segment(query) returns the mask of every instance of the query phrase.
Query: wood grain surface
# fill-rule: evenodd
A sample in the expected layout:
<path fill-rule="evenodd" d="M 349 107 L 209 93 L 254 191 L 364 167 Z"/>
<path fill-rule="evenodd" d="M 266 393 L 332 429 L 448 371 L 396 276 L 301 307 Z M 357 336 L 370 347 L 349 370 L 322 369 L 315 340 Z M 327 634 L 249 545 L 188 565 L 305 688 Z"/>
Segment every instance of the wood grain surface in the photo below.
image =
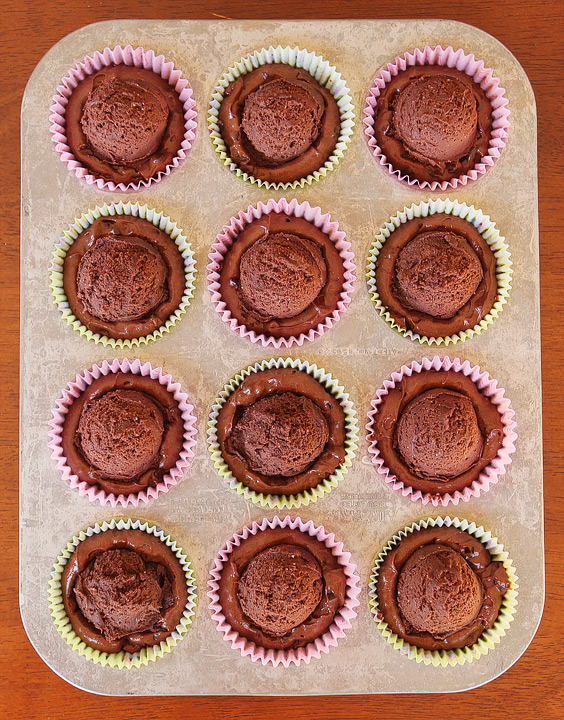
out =
<path fill-rule="evenodd" d="M 56 2 L 45 0 L 0 0 L 1 49 L 0 68 L 0 183 L 0 306 L 2 335 L 0 341 L 0 453 L 2 492 L 0 519 L 5 548 L 0 566 L 0 599 L 3 619 L 0 652 L 0 719 L 63 720 L 92 716 L 120 719 L 218 718 L 272 718 L 335 719 L 408 717 L 415 712 L 429 718 L 564 718 L 564 587 L 562 518 L 564 514 L 564 407 L 561 370 L 564 359 L 561 325 L 564 308 L 564 243 L 562 209 L 564 202 L 564 3 L 560 0 L 497 0 L 455 0 L 442 4 L 435 1 L 341 0 L 232 1 L 116 0 Z M 19 237 L 19 118 L 22 93 L 33 68 L 48 49 L 69 32 L 94 21 L 131 17 L 148 18 L 448 18 L 470 23 L 494 35 L 512 51 L 529 75 L 538 103 L 539 203 L 540 227 L 544 456 L 547 588 L 544 615 L 538 633 L 523 657 L 500 678 L 477 690 L 455 695 L 420 695 L 289 698 L 104 698 L 80 692 L 55 675 L 36 654 L 23 631 L 18 606 L 18 467 Z"/>

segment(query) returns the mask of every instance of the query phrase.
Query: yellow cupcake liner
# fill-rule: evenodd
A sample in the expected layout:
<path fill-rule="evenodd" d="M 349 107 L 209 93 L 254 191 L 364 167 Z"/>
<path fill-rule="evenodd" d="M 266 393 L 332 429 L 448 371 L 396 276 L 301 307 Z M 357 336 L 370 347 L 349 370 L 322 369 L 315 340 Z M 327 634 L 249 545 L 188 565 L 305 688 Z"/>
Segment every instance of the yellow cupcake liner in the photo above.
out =
<path fill-rule="evenodd" d="M 415 522 L 400 531 L 391 538 L 377 556 L 370 576 L 368 594 L 368 605 L 378 629 L 387 642 L 408 658 L 424 664 L 443 667 L 463 665 L 484 656 L 498 644 L 507 631 L 516 611 L 518 590 L 518 579 L 513 564 L 503 546 L 491 533 L 475 523 L 456 517 L 437 517 Z M 490 554 L 493 561 L 501 562 L 507 573 L 511 585 L 503 597 L 498 616 L 492 627 L 484 632 L 473 645 L 458 649 L 432 651 L 417 647 L 408 643 L 392 631 L 384 619 L 379 607 L 377 589 L 379 569 L 388 552 L 410 533 L 427 527 L 455 527 L 466 532 L 480 541 Z"/>
<path fill-rule="evenodd" d="M 161 337 L 170 331 L 185 313 L 194 294 L 195 260 L 191 246 L 176 223 L 162 213 L 138 203 L 126 202 L 119 202 L 95 207 L 76 219 L 62 235 L 53 253 L 50 268 L 50 285 L 56 305 L 64 320 L 83 337 L 105 347 L 130 349 L 144 345 Z M 118 215 L 129 215 L 146 220 L 165 233 L 175 242 L 183 259 L 185 278 L 185 289 L 180 304 L 161 327 L 146 336 L 128 339 L 115 339 L 91 331 L 72 313 L 63 286 L 63 271 L 66 254 L 78 236 L 100 217 L 110 217 Z"/>
<path fill-rule="evenodd" d="M 349 89 L 337 70 L 320 56 L 299 47 L 280 46 L 264 48 L 246 56 L 229 68 L 220 78 L 210 101 L 207 121 L 214 149 L 220 160 L 236 177 L 255 185 L 269 189 L 290 189 L 303 188 L 326 176 L 329 172 L 337 167 L 351 139 L 354 125 L 354 108 Z M 242 171 L 231 157 L 222 137 L 218 123 L 219 111 L 227 86 L 237 78 L 250 72 L 261 66 L 273 63 L 281 63 L 304 69 L 311 74 L 320 85 L 326 87 L 334 96 L 340 111 L 341 130 L 335 149 L 323 166 L 306 176 L 291 182 L 272 182 L 262 180 Z"/>
<path fill-rule="evenodd" d="M 82 656 L 100 665 L 117 668 L 138 668 L 167 654 L 173 649 L 187 632 L 193 620 L 197 599 L 197 588 L 193 569 L 181 546 L 167 534 L 156 526 L 145 521 L 126 519 L 113 519 L 92 526 L 74 536 L 61 551 L 51 572 L 51 579 L 49 583 L 49 608 L 58 632 L 67 643 Z M 122 651 L 115 653 L 106 653 L 88 646 L 75 632 L 65 610 L 62 597 L 61 580 L 65 565 L 79 544 L 88 537 L 113 529 L 122 530 L 137 529 L 157 537 L 174 552 L 180 563 L 185 575 L 188 592 L 188 597 L 184 612 L 177 626 L 170 636 L 156 645 L 144 647 L 140 651 L 133 653 Z"/>
<path fill-rule="evenodd" d="M 433 199 L 406 207 L 388 220 L 378 232 L 369 250 L 367 268 L 367 281 L 370 298 L 374 306 L 389 327 L 402 336 L 424 345 L 446 346 L 464 341 L 478 336 L 494 322 L 501 312 L 508 299 L 511 287 L 512 267 L 509 250 L 504 238 L 488 215 L 471 205 L 448 199 Z M 496 259 L 497 298 L 488 314 L 474 327 L 449 336 L 439 337 L 428 337 L 400 327 L 380 299 L 376 283 L 375 272 L 377 258 L 386 241 L 400 225 L 416 218 L 431 216 L 438 213 L 447 213 L 465 220 L 473 225 L 488 244 Z"/>
<path fill-rule="evenodd" d="M 207 429 L 208 447 L 214 466 L 222 479 L 239 495 L 259 506 L 280 509 L 298 508 L 315 502 L 336 487 L 351 465 L 357 448 L 358 436 L 358 429 L 355 410 L 348 394 L 335 378 L 323 369 L 297 358 L 279 358 L 259 362 L 240 371 L 226 384 L 212 407 Z M 259 493 L 249 488 L 233 476 L 229 467 L 223 458 L 217 435 L 217 418 L 222 407 L 230 395 L 252 373 L 275 368 L 293 368 L 305 372 L 314 378 L 339 401 L 345 415 L 345 457 L 343 463 L 327 478 L 314 487 L 293 495 L 283 495 Z"/>

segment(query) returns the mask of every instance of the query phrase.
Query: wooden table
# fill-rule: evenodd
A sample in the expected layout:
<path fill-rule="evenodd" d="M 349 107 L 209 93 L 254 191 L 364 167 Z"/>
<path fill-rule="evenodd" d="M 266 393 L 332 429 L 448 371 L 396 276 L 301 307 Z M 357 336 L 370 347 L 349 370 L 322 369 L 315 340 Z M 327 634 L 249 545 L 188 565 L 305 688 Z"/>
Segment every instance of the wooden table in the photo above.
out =
<path fill-rule="evenodd" d="M 452 0 L 443 10 L 436 1 L 330 0 L 319 2 L 218 1 L 126 0 L 76 0 L 72 3 L 51 3 L 46 0 L 0 0 L 0 20 L 3 54 L 0 75 L 1 180 L 0 207 L 0 308 L 3 333 L 0 356 L 0 460 L 2 468 L 3 501 L 0 505 L 0 522 L 7 550 L 0 571 L 0 599 L 5 628 L 1 644 L 0 718 L 73 720 L 91 713 L 101 717 L 122 718 L 240 718 L 252 715 L 264 718 L 397 718 L 419 710 L 425 717 L 564 718 L 564 684 L 562 674 L 564 631 L 564 574 L 561 563 L 564 552 L 564 534 L 560 528 L 564 513 L 564 408 L 561 373 L 564 356 L 560 312 L 564 307 L 564 244 L 561 207 L 564 200 L 564 4 L 562 0 L 539 2 L 528 0 Z M 33 68 L 47 50 L 66 34 L 90 22 L 120 18 L 313 18 L 322 16 L 339 18 L 413 18 L 442 17 L 468 22 L 494 35 L 516 55 L 531 79 L 538 103 L 539 192 L 544 426 L 544 455 L 547 587 L 544 616 L 539 631 L 525 655 L 499 679 L 481 688 L 458 695 L 394 696 L 360 696 L 325 698 L 144 698 L 132 700 L 98 697 L 74 689 L 48 669 L 31 647 L 21 624 L 18 608 L 18 367 L 19 328 L 18 307 L 19 192 L 19 118 L 22 93 Z"/>

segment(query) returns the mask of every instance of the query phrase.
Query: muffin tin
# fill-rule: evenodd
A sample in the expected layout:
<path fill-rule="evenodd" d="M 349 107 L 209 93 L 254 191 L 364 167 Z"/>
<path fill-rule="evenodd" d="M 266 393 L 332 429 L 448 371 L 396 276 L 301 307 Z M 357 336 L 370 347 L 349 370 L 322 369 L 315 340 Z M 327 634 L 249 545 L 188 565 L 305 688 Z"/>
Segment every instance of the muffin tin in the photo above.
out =
<path fill-rule="evenodd" d="M 79 30 L 60 41 L 39 63 L 27 86 L 22 106 L 20 573 L 20 606 L 26 632 L 39 654 L 55 672 L 79 688 L 110 695 L 231 694 L 276 695 L 460 691 L 486 683 L 511 666 L 529 645 L 540 620 L 544 595 L 536 125 L 534 94 L 522 68 L 504 45 L 476 28 L 450 21 L 133 21 L 100 22 Z M 354 404 L 361 429 L 357 453 L 350 470 L 330 495 L 299 509 L 299 516 L 334 533 L 350 553 L 361 577 L 360 606 L 345 637 L 328 654 L 298 667 L 264 667 L 235 652 L 217 631 L 207 606 L 206 585 L 215 557 L 227 540 L 244 526 L 278 512 L 256 506 L 229 490 L 212 465 L 205 440 L 210 408 L 225 382 L 243 368 L 274 356 L 300 357 L 337 376 Z M 434 354 L 456 356 L 488 371 L 510 397 L 520 438 L 508 472 L 487 494 L 448 508 L 448 512 L 490 530 L 508 550 L 520 580 L 516 616 L 500 644 L 486 656 L 463 666 L 442 668 L 410 661 L 383 640 L 370 614 L 367 592 L 373 561 L 389 538 L 411 522 L 448 513 L 404 498 L 380 479 L 369 458 L 364 426 L 371 400 L 386 377 L 405 364 Z M 194 564 L 199 601 L 192 626 L 173 652 L 146 667 L 119 670 L 87 662 L 61 639 L 49 613 L 47 590 L 55 557 L 75 533 L 110 516 L 148 519 L 176 537 Z M 194 456 L 182 480 L 171 491 L 130 512 L 93 504 L 63 483 L 47 448 L 48 420 L 63 387 L 85 368 L 113 357 L 147 360 L 178 380 L 194 406 L 198 430 Z M 358 274 L 348 311 L 320 338 L 283 351 L 253 344 L 230 330 L 218 317 L 206 285 L 205 268 L 212 243 L 230 218 L 250 205 L 286 196 L 320 207 L 339 223 L 354 251 Z M 478 337 L 434 352 L 393 333 L 371 305 L 364 277 L 368 249 L 381 226 L 399 210 L 432 197 L 455 198 L 488 213 L 506 239 L 513 261 L 512 291 L 502 314 Z M 85 55 L 119 43 L 152 49 L 174 62 L 193 87 L 197 113 L 196 136 L 189 157 L 160 182 L 126 197 L 87 185 L 67 170 L 52 146 L 48 121 L 51 99 L 62 76 Z M 492 67 L 505 88 L 511 111 L 507 144 L 496 164 L 475 182 L 449 193 L 431 193 L 403 186 L 373 159 L 362 131 L 362 110 L 368 88 L 383 65 L 405 51 L 439 43 L 472 52 Z M 121 200 L 139 201 L 176 221 L 194 250 L 196 263 L 195 296 L 176 328 L 152 344 L 132 350 L 103 348 L 82 338 L 62 321 L 49 289 L 49 262 L 58 240 L 74 219 L 94 206 Z M 304 47 L 323 56 L 340 71 L 352 93 L 356 125 L 350 145 L 336 170 L 311 186 L 286 192 L 255 187 L 238 179 L 217 159 L 206 125 L 208 104 L 219 77 L 244 54 L 277 44 Z"/>

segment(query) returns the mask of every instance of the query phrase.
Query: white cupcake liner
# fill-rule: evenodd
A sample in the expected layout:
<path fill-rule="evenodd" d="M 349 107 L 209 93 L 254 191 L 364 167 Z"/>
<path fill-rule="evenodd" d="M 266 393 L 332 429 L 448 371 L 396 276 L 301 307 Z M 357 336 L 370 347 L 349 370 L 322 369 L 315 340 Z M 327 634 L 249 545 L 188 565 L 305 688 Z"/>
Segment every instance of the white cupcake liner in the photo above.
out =
<path fill-rule="evenodd" d="M 89 527 L 72 538 L 61 552 L 51 572 L 51 579 L 49 583 L 49 604 L 50 612 L 59 633 L 68 644 L 82 656 L 100 665 L 118 668 L 140 667 L 169 653 L 178 643 L 187 632 L 194 616 L 197 598 L 197 590 L 194 573 L 190 562 L 180 545 L 161 529 L 145 521 L 126 519 L 112 519 Z M 75 632 L 65 610 L 62 596 L 61 579 L 66 564 L 80 543 L 87 538 L 113 529 L 122 530 L 137 529 L 157 537 L 171 549 L 179 560 L 185 575 L 188 593 L 188 599 L 182 616 L 174 631 L 167 638 L 156 645 L 145 647 L 134 653 L 122 651 L 115 653 L 106 653 L 88 646 Z"/>
<path fill-rule="evenodd" d="M 484 656 L 498 644 L 507 631 L 516 611 L 518 588 L 518 579 L 512 562 L 503 546 L 491 533 L 475 523 L 456 517 L 437 517 L 415 522 L 398 532 L 388 541 L 375 560 L 369 581 L 368 600 L 370 610 L 380 632 L 387 642 L 408 658 L 424 664 L 443 667 L 463 665 Z M 409 644 L 391 630 L 384 618 L 379 606 L 377 588 L 379 570 L 388 552 L 399 544 L 402 539 L 412 532 L 431 527 L 444 527 L 455 527 L 466 532 L 478 539 L 490 554 L 492 561 L 501 562 L 507 573 L 511 585 L 503 597 L 498 616 L 491 628 L 485 631 L 473 645 L 457 649 L 431 651 Z"/>
<path fill-rule="evenodd" d="M 295 198 L 289 201 L 283 198 L 278 201 L 271 199 L 265 203 L 261 201 L 255 206 L 250 205 L 246 211 L 241 211 L 224 226 L 212 246 L 208 258 L 207 273 L 209 290 L 212 303 L 222 320 L 236 333 L 254 343 L 260 343 L 264 347 L 271 346 L 276 349 L 283 347 L 289 348 L 295 345 L 302 346 L 305 341 L 312 341 L 321 336 L 337 322 L 350 303 L 355 279 L 354 255 L 351 251 L 351 245 L 336 221 L 332 221 L 329 213 L 323 213 L 319 207 L 311 207 L 307 201 L 300 203 Z M 221 296 L 219 282 L 222 264 L 226 254 L 246 226 L 255 220 L 269 213 L 287 214 L 308 221 L 328 236 L 338 251 L 344 266 L 344 280 L 337 308 L 316 327 L 298 336 L 277 338 L 250 330 L 233 316 Z"/>
<path fill-rule="evenodd" d="M 101 52 L 97 51 L 91 56 L 87 56 L 72 68 L 57 87 L 57 94 L 53 96 L 49 119 L 53 142 L 61 159 L 76 176 L 90 185 L 95 185 L 101 190 L 118 191 L 137 191 L 159 182 L 165 177 L 185 159 L 191 148 L 195 137 L 196 119 L 195 103 L 192 90 L 187 81 L 171 62 L 167 62 L 163 55 L 155 55 L 154 51 L 138 47 L 116 45 L 113 49 L 107 47 Z M 149 70 L 166 80 L 178 94 L 184 109 L 184 138 L 177 153 L 165 170 L 150 178 L 136 183 L 116 183 L 93 174 L 76 159 L 69 146 L 66 134 L 66 108 L 73 91 L 84 78 L 95 73 L 104 67 L 123 64 Z"/>
<path fill-rule="evenodd" d="M 208 448 L 215 468 L 222 479 L 239 495 L 250 501 L 263 507 L 275 508 L 279 510 L 308 506 L 329 493 L 335 488 L 351 466 L 357 448 L 358 430 L 355 410 L 348 394 L 333 376 L 315 365 L 299 359 L 279 358 L 259 362 L 240 371 L 226 384 L 211 409 L 207 432 L 208 440 Z M 344 412 L 346 433 L 345 440 L 345 457 L 342 464 L 327 478 L 321 480 L 317 486 L 296 494 L 288 495 L 267 494 L 253 490 L 234 477 L 222 454 L 217 435 L 217 420 L 220 410 L 230 396 L 251 374 L 274 368 L 295 368 L 312 376 L 330 393 L 338 400 Z"/>
<path fill-rule="evenodd" d="M 472 205 L 452 200 L 448 199 L 432 199 L 406 207 L 388 220 L 384 226 L 377 233 L 369 251 L 367 269 L 367 281 L 370 298 L 378 313 L 391 328 L 403 336 L 421 344 L 441 346 L 458 343 L 479 336 L 500 314 L 508 300 L 512 277 L 512 264 L 509 251 L 505 240 L 490 217 Z M 497 298 L 491 309 L 475 327 L 448 336 L 440 337 L 428 337 L 399 326 L 380 298 L 376 282 L 375 273 L 377 258 L 386 241 L 399 226 L 415 218 L 431 216 L 438 213 L 447 213 L 465 220 L 472 224 L 488 244 L 496 259 Z"/>
<path fill-rule="evenodd" d="M 56 305 L 66 323 L 84 337 L 98 344 L 115 348 L 132 348 L 141 346 L 160 338 L 171 330 L 185 313 L 194 294 L 195 260 L 191 246 L 176 223 L 162 213 L 138 203 L 120 202 L 96 207 L 87 211 L 64 231 L 53 253 L 50 268 L 50 285 Z M 66 254 L 78 236 L 100 217 L 110 217 L 128 215 L 146 220 L 165 233 L 175 242 L 183 259 L 185 279 L 185 290 L 180 303 L 162 326 L 146 336 L 128 339 L 116 339 L 91 331 L 73 314 L 63 287 L 63 273 Z"/>
<path fill-rule="evenodd" d="M 53 450 L 51 455 L 63 479 L 74 489 L 78 490 L 79 495 L 87 497 L 91 502 L 98 502 L 102 505 L 110 504 L 113 508 L 119 505 L 123 507 L 131 505 L 135 507 L 157 497 L 178 483 L 194 454 L 193 449 L 196 442 L 196 419 L 193 413 L 194 408 L 188 401 L 188 395 L 182 391 L 180 384 L 174 381 L 170 374 L 164 374 L 161 368 L 153 368 L 149 362 L 142 363 L 138 360 L 116 359 L 110 363 L 106 361 L 85 370 L 66 386 L 52 411 L 52 418 L 49 422 L 51 429 L 48 434 L 50 439 L 48 446 Z M 69 409 L 74 402 L 94 380 L 102 376 L 119 372 L 151 377 L 165 387 L 177 402 L 184 424 L 183 446 L 175 467 L 171 468 L 156 487 L 149 487 L 137 493 L 123 494 L 106 493 L 102 488 L 79 480 L 68 465 L 62 446 L 62 435 L 64 422 Z"/>
<path fill-rule="evenodd" d="M 505 145 L 509 123 L 508 117 L 510 113 L 504 87 L 500 87 L 500 81 L 493 73 L 492 68 L 486 68 L 482 60 L 477 60 L 473 54 L 467 54 L 461 49 L 455 50 L 450 46 L 444 48 L 439 45 L 433 47 L 416 48 L 413 52 L 407 52 L 386 65 L 375 79 L 368 92 L 363 112 L 364 132 L 370 149 L 376 160 L 401 182 L 409 186 L 433 191 L 455 189 L 477 179 L 489 169 L 499 157 Z M 491 135 L 487 153 L 482 160 L 466 173 L 447 181 L 422 181 L 412 178 L 393 167 L 377 142 L 374 132 L 374 113 L 378 98 L 386 85 L 394 77 L 410 66 L 438 65 L 456 69 L 468 75 L 482 88 L 491 104 L 493 121 Z"/>
<path fill-rule="evenodd" d="M 368 413 L 367 433 L 368 449 L 373 464 L 379 474 L 395 490 L 414 501 L 418 501 L 425 505 L 429 504 L 446 506 L 450 503 L 456 505 L 461 501 L 465 502 L 488 491 L 490 486 L 497 483 L 501 475 L 505 474 L 515 448 L 516 438 L 514 415 L 510 401 L 504 394 L 504 389 L 497 387 L 497 381 L 478 366 L 472 366 L 468 360 L 462 361 L 456 357 L 452 359 L 448 356 L 442 359 L 437 356 L 431 359 L 427 358 L 404 365 L 387 379 L 371 401 L 371 408 Z M 503 428 L 503 440 L 496 456 L 480 473 L 478 477 L 469 486 L 451 493 L 440 494 L 420 491 L 406 484 L 390 471 L 380 454 L 377 441 L 371 439 L 375 418 L 383 397 L 405 377 L 427 370 L 459 372 L 471 379 L 483 395 L 489 399 L 499 412 Z"/>
<path fill-rule="evenodd" d="M 283 517 L 276 516 L 270 519 L 266 518 L 242 529 L 231 538 L 222 549 L 215 560 L 208 582 L 209 607 L 218 631 L 222 633 L 225 640 L 244 657 L 248 656 L 254 662 L 260 661 L 264 665 L 270 664 L 276 667 L 281 664 L 287 668 L 291 663 L 297 666 L 302 663 L 309 664 L 312 658 L 320 658 L 322 653 L 328 653 L 331 647 L 336 647 L 339 640 L 345 636 L 345 631 L 351 627 L 351 621 L 357 614 L 354 608 L 359 605 L 360 579 L 356 572 L 356 565 L 350 562 L 350 553 L 344 551 L 342 543 L 336 541 L 333 533 L 328 533 L 323 526 L 315 526 L 312 521 L 305 522 L 299 518 Z M 234 547 L 238 547 L 248 537 L 266 529 L 279 527 L 295 529 L 316 538 L 332 551 L 333 555 L 337 557 L 347 579 L 345 603 L 336 615 L 332 624 L 326 632 L 302 648 L 285 650 L 268 649 L 261 647 L 241 636 L 229 625 L 222 611 L 218 592 L 220 579 L 224 564 Z"/>
<path fill-rule="evenodd" d="M 220 78 L 210 101 L 207 121 L 214 149 L 222 163 L 235 175 L 245 181 L 269 189 L 295 189 L 309 185 L 325 176 L 338 165 L 351 139 L 354 125 L 354 109 L 350 92 L 340 73 L 320 56 L 299 47 L 280 46 L 264 48 L 246 56 L 229 68 Z M 327 88 L 335 98 L 340 112 L 341 130 L 335 149 L 323 166 L 305 177 L 289 182 L 273 182 L 261 180 L 243 171 L 230 157 L 218 124 L 219 111 L 227 86 L 237 78 L 250 72 L 265 64 L 281 63 L 304 69 L 322 86 Z"/>

